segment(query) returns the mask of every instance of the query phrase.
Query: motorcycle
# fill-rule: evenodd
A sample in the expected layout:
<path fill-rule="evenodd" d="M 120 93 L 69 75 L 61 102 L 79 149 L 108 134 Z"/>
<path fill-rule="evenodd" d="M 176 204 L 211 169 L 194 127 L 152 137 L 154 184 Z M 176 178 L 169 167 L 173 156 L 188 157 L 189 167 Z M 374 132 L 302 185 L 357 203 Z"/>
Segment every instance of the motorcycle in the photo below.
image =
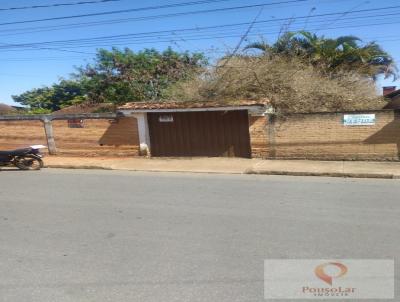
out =
<path fill-rule="evenodd" d="M 39 150 L 46 147 L 42 145 L 34 145 L 27 148 L 19 149 L 8 151 L 0 151 L 0 166 L 14 166 L 22 170 L 40 170 L 44 165 L 42 158 L 42 155 Z"/>

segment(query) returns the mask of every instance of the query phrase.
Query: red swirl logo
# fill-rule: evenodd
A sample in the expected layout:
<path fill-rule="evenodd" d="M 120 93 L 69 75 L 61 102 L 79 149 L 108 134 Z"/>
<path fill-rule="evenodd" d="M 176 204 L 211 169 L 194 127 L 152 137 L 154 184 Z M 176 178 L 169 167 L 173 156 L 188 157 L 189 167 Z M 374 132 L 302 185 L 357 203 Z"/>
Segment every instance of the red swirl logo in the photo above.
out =
<path fill-rule="evenodd" d="M 341 263 L 335 262 L 330 262 L 318 265 L 315 269 L 315 273 L 318 278 L 322 280 L 328 284 L 332 286 L 332 282 L 334 278 L 339 278 L 346 274 L 348 270 L 346 266 Z M 335 276 L 329 275 L 325 272 L 325 268 L 329 266 L 335 266 L 339 268 L 340 272 L 336 275 Z"/>

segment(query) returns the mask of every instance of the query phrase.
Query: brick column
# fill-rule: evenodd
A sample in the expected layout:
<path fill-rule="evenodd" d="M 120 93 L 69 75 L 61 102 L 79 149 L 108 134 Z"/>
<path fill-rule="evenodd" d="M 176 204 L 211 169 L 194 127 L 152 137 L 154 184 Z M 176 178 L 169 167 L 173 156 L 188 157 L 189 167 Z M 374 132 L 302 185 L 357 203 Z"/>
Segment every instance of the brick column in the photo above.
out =
<path fill-rule="evenodd" d="M 49 153 L 49 154 L 54 155 L 58 152 L 57 151 L 54 136 L 53 132 L 52 121 L 49 119 L 44 119 L 43 121 L 47 142 Z"/>
<path fill-rule="evenodd" d="M 268 158 L 274 159 L 276 156 L 276 146 L 275 127 L 276 115 L 274 114 L 268 114 L 268 123 L 267 127 L 268 141 Z"/>

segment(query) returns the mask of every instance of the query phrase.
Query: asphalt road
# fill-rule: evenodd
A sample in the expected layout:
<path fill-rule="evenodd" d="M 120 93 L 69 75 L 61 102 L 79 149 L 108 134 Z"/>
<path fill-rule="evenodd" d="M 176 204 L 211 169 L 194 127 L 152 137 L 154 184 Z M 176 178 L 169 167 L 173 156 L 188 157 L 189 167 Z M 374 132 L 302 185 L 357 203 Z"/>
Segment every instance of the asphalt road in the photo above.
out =
<path fill-rule="evenodd" d="M 116 171 L 43 170 L 39 172 L 0 171 L 0 301 L 15 302 L 145 301 L 206 301 L 210 302 L 263 301 L 263 260 L 273 258 L 369 258 L 397 258 L 400 254 L 400 181 L 391 180 L 285 177 L 274 176 L 120 172 Z"/>

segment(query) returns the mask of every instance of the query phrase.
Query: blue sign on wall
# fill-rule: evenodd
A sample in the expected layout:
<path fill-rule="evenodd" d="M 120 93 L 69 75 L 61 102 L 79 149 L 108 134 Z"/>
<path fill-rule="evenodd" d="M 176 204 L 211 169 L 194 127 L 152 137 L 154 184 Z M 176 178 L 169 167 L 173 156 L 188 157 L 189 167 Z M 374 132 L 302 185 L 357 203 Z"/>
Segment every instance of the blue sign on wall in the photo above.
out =
<path fill-rule="evenodd" d="M 346 126 L 369 125 L 375 125 L 375 123 L 376 119 L 375 114 L 345 114 L 343 120 L 343 124 Z"/>

